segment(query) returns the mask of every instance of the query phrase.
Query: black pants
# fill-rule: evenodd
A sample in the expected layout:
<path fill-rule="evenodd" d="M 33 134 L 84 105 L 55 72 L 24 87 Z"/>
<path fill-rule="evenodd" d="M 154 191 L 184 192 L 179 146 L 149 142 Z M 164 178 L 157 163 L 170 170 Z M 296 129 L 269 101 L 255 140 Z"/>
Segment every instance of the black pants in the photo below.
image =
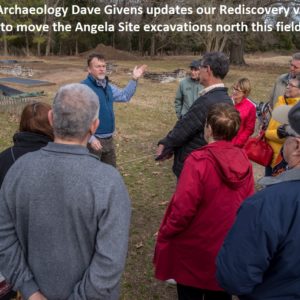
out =
<path fill-rule="evenodd" d="M 177 284 L 177 286 L 178 300 L 230 300 L 232 299 L 231 295 L 230 295 L 223 291 L 213 291 L 196 288 L 183 285 L 179 284 Z"/>
<path fill-rule="evenodd" d="M 16 298 L 17 293 L 13 291 L 10 291 L 9 293 L 1 297 L 0 296 L 0 300 L 10 300 L 14 298 Z"/>

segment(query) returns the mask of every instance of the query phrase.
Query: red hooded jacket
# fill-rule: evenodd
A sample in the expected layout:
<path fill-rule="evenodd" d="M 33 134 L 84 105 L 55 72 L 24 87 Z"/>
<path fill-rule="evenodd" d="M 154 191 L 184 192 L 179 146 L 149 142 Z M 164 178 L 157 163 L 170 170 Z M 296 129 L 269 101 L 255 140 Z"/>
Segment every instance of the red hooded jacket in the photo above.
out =
<path fill-rule="evenodd" d="M 234 146 L 231 142 L 223 141 L 217 141 L 192 152 L 186 160 L 175 192 L 168 207 L 159 230 L 154 256 L 155 274 L 156 278 L 162 280 L 173 278 L 180 284 L 210 290 L 222 290 L 215 279 L 216 268 L 215 259 L 227 233 L 233 224 L 237 211 L 243 200 L 254 193 L 254 182 L 252 166 L 243 150 Z"/>

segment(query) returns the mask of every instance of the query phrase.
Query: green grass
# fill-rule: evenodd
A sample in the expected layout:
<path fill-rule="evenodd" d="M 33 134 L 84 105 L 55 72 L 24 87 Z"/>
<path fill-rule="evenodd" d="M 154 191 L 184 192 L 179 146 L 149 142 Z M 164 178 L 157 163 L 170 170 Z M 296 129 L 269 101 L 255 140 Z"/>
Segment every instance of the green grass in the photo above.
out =
<path fill-rule="evenodd" d="M 2 150 L 11 145 L 12 141 L 12 137 L 16 130 L 17 130 L 18 124 L 18 118 L 13 114 L 6 113 L 0 112 L 0 129 L 1 127 L 0 134 L 0 149 Z"/>
<path fill-rule="evenodd" d="M 116 118 L 116 139 L 119 170 L 123 175 L 132 200 L 133 211 L 128 256 L 122 283 L 122 300 L 143 300 L 152 299 L 169 300 L 176 299 L 176 288 L 155 280 L 153 276 L 152 260 L 155 241 L 154 235 L 158 228 L 169 200 L 175 188 L 176 180 L 171 170 L 172 161 L 158 163 L 154 161 L 156 147 L 158 140 L 164 137 L 172 128 L 176 121 L 173 103 L 178 82 L 162 84 L 142 79 L 139 83 L 137 92 L 129 104 L 115 104 Z M 226 86 L 230 87 L 238 79 L 242 77 L 248 77 L 252 84 L 252 92 L 250 96 L 253 100 L 262 101 L 267 100 L 276 77 L 280 74 L 287 71 L 287 67 L 278 64 L 262 64 L 254 59 L 248 67 L 232 67 L 225 81 Z M 2 150 L 11 145 L 12 136 L 17 128 L 17 118 L 13 115 L 5 113 L 0 113 L 0 146 Z M 176 57 L 159 60 L 147 61 L 149 71 L 173 71 L 174 69 L 186 67 L 194 57 Z M 111 75 L 113 81 L 122 87 L 127 83 L 129 75 L 120 73 Z M 134 65 L 144 63 L 144 61 L 136 62 L 122 61 L 117 62 L 120 68 L 132 69 Z M 53 94 L 53 88 L 49 95 Z M 78 63 L 79 69 L 82 64 Z"/>

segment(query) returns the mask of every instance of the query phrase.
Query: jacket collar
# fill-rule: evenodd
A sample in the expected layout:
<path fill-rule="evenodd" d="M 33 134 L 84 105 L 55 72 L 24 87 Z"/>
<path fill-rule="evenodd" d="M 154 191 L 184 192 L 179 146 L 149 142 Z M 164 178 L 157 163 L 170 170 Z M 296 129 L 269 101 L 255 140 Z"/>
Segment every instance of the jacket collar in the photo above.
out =
<path fill-rule="evenodd" d="M 87 78 L 95 85 L 101 87 L 105 89 L 109 80 L 107 76 L 106 75 L 104 80 L 103 78 L 103 82 L 101 79 L 101 81 L 96 79 L 90 74 L 88 74 Z M 102 83 L 104 82 L 105 84 Z"/>
<path fill-rule="evenodd" d="M 292 78 L 290 74 L 291 73 L 286 73 L 281 79 L 283 83 L 287 85 L 289 80 Z"/>
<path fill-rule="evenodd" d="M 20 146 L 29 145 L 33 144 L 34 145 L 38 144 L 45 145 L 49 142 L 52 141 L 51 138 L 45 135 L 37 133 L 31 132 L 18 132 L 14 134 L 13 138 L 14 146 Z"/>
<path fill-rule="evenodd" d="M 50 142 L 46 147 L 42 148 L 43 151 L 52 152 L 62 153 L 80 155 L 84 155 L 89 154 L 88 148 L 80 145 L 77 145 L 63 144 L 52 142 Z"/>
<path fill-rule="evenodd" d="M 294 168 L 284 172 L 277 176 L 273 177 L 270 176 L 264 177 L 259 180 L 258 181 L 259 184 L 263 186 L 268 186 L 281 183 L 284 182 L 291 181 L 295 181 L 300 180 L 300 168 Z"/>
<path fill-rule="evenodd" d="M 217 88 L 224 88 L 224 84 L 222 83 L 218 83 L 220 84 L 215 84 L 210 86 L 203 89 L 199 92 L 199 96 L 202 96 L 214 89 Z"/>

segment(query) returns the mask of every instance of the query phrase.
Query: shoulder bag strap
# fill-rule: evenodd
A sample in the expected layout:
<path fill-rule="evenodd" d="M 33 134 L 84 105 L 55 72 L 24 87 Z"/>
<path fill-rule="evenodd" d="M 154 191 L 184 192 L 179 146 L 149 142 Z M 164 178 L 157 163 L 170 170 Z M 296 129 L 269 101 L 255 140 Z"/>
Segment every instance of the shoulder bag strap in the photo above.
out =
<path fill-rule="evenodd" d="M 13 150 L 13 147 L 11 147 L 11 153 L 13 161 L 14 163 L 16 160 Z"/>

